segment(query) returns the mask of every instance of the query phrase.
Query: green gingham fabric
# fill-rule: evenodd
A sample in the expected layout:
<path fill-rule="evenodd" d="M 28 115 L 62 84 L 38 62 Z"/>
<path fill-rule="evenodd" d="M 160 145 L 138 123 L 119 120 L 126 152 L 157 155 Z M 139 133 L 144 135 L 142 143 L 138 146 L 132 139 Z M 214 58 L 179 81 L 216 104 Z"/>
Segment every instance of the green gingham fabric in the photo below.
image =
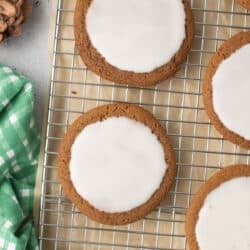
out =
<path fill-rule="evenodd" d="M 0 64 L 0 249 L 9 250 L 32 250 L 39 249 L 35 235 L 34 226 L 31 219 L 33 204 L 34 189 L 36 172 L 40 143 L 38 132 L 35 123 L 33 113 L 33 100 L 34 96 L 32 83 L 26 78 L 10 68 Z"/>

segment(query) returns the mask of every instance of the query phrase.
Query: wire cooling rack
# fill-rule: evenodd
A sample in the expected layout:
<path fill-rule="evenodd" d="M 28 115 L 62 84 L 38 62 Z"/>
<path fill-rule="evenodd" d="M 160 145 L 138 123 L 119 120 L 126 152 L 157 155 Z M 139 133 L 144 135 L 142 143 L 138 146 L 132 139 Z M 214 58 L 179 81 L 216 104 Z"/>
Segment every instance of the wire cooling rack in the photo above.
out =
<path fill-rule="evenodd" d="M 191 52 L 175 77 L 153 87 L 141 88 L 118 85 L 100 78 L 88 70 L 82 62 L 76 50 L 73 32 L 73 19 L 75 0 L 58 0 L 53 57 L 48 109 L 48 117 L 45 139 L 44 160 L 42 166 L 42 181 L 39 226 L 40 249 L 99 249 L 173 249 L 178 250 L 188 249 L 184 233 L 185 213 L 189 205 L 190 200 L 201 184 L 215 172 L 223 166 L 236 163 L 249 163 L 249 152 L 223 140 L 210 123 L 204 110 L 202 100 L 201 90 L 203 74 L 209 59 L 223 41 L 241 30 L 250 30 L 250 17 L 249 13 L 232 0 L 194 0 L 190 1 L 195 18 L 195 37 Z M 111 102 L 127 102 L 140 105 L 153 113 L 166 128 L 176 153 L 178 170 L 175 184 L 163 203 L 144 219 L 130 225 L 113 227 L 101 225 L 92 221 L 77 211 L 75 207 L 64 195 L 57 177 L 56 162 L 58 146 L 63 135 L 72 121 L 84 112 L 96 106 Z"/>

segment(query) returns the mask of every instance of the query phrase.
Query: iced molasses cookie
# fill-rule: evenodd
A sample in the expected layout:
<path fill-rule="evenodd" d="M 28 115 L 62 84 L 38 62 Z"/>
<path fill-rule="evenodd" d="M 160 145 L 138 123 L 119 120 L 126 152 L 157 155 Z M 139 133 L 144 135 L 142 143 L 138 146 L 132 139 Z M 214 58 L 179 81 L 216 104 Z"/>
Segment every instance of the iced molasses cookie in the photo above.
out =
<path fill-rule="evenodd" d="M 194 197 L 186 216 L 186 234 L 190 250 L 236 250 L 250 250 L 250 223 L 250 197 L 249 193 L 250 189 L 250 166 L 242 165 L 237 165 L 228 167 L 220 171 L 213 176 L 204 184 L 201 187 Z"/>
<path fill-rule="evenodd" d="M 250 100 L 249 96 L 250 90 L 250 74 L 249 70 L 250 60 L 250 32 L 241 32 L 236 35 L 224 43 L 210 61 L 206 73 L 203 88 L 204 104 L 207 112 L 212 122 L 218 131 L 222 134 L 224 138 L 229 140 L 234 143 L 246 148 L 250 149 L 250 118 L 249 114 Z"/>
<path fill-rule="evenodd" d="M 245 8 L 249 10 L 250 10 L 250 0 L 235 0 Z"/>
<path fill-rule="evenodd" d="M 58 159 L 58 163 L 59 177 L 64 191 L 66 195 L 77 207 L 82 212 L 94 220 L 104 224 L 119 225 L 126 224 L 141 219 L 156 207 L 164 198 L 174 181 L 175 175 L 175 159 L 174 154 L 164 130 L 150 113 L 140 107 L 127 104 L 111 104 L 96 108 L 84 114 L 73 123 L 65 135 L 61 143 Z"/>
<path fill-rule="evenodd" d="M 176 72 L 185 58 L 190 49 L 194 33 L 194 26 L 192 13 L 189 4 L 189 0 L 174 0 L 176 1 L 156 0 L 78 0 L 76 6 L 74 21 L 75 27 L 75 35 L 76 45 L 80 55 L 89 69 L 106 79 L 119 83 L 142 86 L 151 85 L 168 78 Z"/>

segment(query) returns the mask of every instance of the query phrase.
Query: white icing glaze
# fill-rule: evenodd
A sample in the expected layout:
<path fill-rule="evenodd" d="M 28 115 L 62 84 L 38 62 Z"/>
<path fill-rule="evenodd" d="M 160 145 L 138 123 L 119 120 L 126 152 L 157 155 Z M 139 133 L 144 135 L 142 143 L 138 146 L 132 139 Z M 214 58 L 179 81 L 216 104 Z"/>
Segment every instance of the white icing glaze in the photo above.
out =
<path fill-rule="evenodd" d="M 149 72 L 169 62 L 171 58 L 175 55 L 180 48 L 185 38 L 185 12 L 182 0 L 99 0 L 93 0 L 87 14 L 87 31 L 93 45 L 111 65 L 123 70 L 133 71 L 138 73 Z"/>
<path fill-rule="evenodd" d="M 223 183 L 209 194 L 206 198 L 203 206 L 199 214 L 199 218 L 196 227 L 196 237 L 201 250 L 250 250 L 250 200 L 250 177 L 239 177 Z"/>
<path fill-rule="evenodd" d="M 110 212 L 122 212 L 130 210 L 148 201 L 152 195 L 159 187 L 165 174 L 167 167 L 163 148 L 156 135 L 151 132 L 150 128 L 139 122 L 123 117 L 117 118 L 113 117 L 100 122 L 88 125 L 77 137 L 72 147 L 70 167 L 71 177 L 72 182 L 75 188 L 80 195 L 96 208 L 103 211 Z"/>
<path fill-rule="evenodd" d="M 213 103 L 215 111 L 221 121 L 229 130 L 233 131 L 246 139 L 250 140 L 250 117 L 249 113 L 250 101 L 249 95 L 250 91 L 250 44 L 244 46 L 238 50 L 228 58 L 219 65 L 218 69 L 213 78 L 212 87 L 213 85 Z"/>

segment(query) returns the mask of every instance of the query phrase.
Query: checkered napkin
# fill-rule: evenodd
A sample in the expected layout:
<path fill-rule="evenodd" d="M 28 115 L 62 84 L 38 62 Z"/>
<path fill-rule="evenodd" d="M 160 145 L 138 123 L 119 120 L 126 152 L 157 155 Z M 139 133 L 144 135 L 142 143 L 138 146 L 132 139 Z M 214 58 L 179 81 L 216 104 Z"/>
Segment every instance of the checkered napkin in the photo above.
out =
<path fill-rule="evenodd" d="M 0 249 L 9 250 L 33 250 L 38 249 L 38 246 L 34 231 L 34 226 L 31 217 L 33 205 L 33 199 L 35 179 L 40 142 L 38 132 L 35 123 L 33 113 L 33 96 L 34 98 L 32 83 L 23 76 L 7 67 L 0 64 Z"/>

